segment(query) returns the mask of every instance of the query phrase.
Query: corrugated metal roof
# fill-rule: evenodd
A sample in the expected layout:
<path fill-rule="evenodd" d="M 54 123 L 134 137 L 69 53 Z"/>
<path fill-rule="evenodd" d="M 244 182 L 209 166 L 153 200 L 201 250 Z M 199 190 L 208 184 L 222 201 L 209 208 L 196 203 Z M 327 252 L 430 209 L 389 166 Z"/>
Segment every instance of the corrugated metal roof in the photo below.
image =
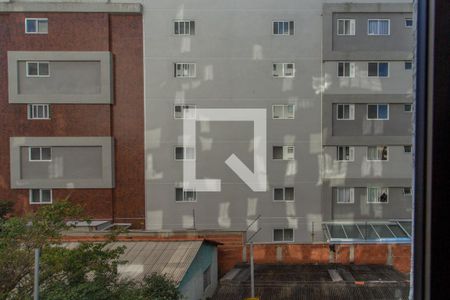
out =
<path fill-rule="evenodd" d="M 142 280 L 145 276 L 154 272 L 162 274 L 166 274 L 178 283 L 180 283 L 204 241 L 198 240 L 194 241 L 161 241 L 113 242 L 107 245 L 105 249 L 114 249 L 121 246 L 127 247 L 119 259 L 127 262 L 125 265 L 119 266 L 119 273 L 124 277 L 135 280 Z M 63 243 L 63 247 L 73 248 L 80 244 L 77 242 Z"/>

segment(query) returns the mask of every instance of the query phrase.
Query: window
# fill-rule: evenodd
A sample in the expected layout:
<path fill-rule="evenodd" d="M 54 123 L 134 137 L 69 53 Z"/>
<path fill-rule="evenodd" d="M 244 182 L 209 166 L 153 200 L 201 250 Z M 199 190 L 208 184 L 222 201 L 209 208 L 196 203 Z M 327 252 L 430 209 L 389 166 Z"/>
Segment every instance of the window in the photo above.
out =
<path fill-rule="evenodd" d="M 273 66 L 273 77 L 286 78 L 290 78 L 295 77 L 295 64 L 293 63 L 274 63 Z"/>
<path fill-rule="evenodd" d="M 29 194 L 29 203 L 32 204 L 48 204 L 52 203 L 52 190 L 50 189 L 30 189 Z"/>
<path fill-rule="evenodd" d="M 368 187 L 367 190 L 367 202 L 370 203 L 388 203 L 388 188 L 372 187 Z"/>
<path fill-rule="evenodd" d="M 196 200 L 196 193 L 195 191 L 190 189 L 176 188 L 176 199 L 175 197 L 176 202 L 195 202 Z"/>
<path fill-rule="evenodd" d="M 175 147 L 175 160 L 195 160 L 195 156 L 196 152 L 194 147 L 186 147 L 178 146 L 180 147 Z"/>
<path fill-rule="evenodd" d="M 354 203 L 354 188 L 340 187 L 339 188 L 335 188 L 335 190 L 336 202 L 340 204 L 350 204 Z"/>
<path fill-rule="evenodd" d="M 405 27 L 410 28 L 414 27 L 413 26 L 413 22 L 412 18 L 406 18 L 405 21 Z"/>
<path fill-rule="evenodd" d="M 355 63 L 351 62 L 338 62 L 338 77 L 345 77 L 354 78 L 355 76 Z"/>
<path fill-rule="evenodd" d="M 355 34 L 355 20 L 353 19 L 338 19 L 337 22 L 337 35 L 347 35 L 354 36 Z"/>
<path fill-rule="evenodd" d="M 368 22 L 368 35 L 390 35 L 390 20 L 388 19 L 369 19 Z"/>
<path fill-rule="evenodd" d="M 413 111 L 413 107 L 412 104 L 405 104 L 404 107 L 404 112 L 411 112 Z"/>
<path fill-rule="evenodd" d="M 412 62 L 410 61 L 408 61 L 404 63 L 404 66 L 405 70 L 412 70 Z"/>
<path fill-rule="evenodd" d="M 276 35 L 293 35 L 294 33 L 294 21 L 274 21 L 273 24 L 273 34 Z"/>
<path fill-rule="evenodd" d="M 174 21 L 174 34 L 177 35 L 195 35 L 195 21 L 176 20 L 178 21 Z"/>
<path fill-rule="evenodd" d="M 50 147 L 29 147 L 29 161 L 51 161 L 52 152 Z"/>
<path fill-rule="evenodd" d="M 367 160 L 372 161 L 387 161 L 388 159 L 388 147 L 386 146 L 369 146 L 367 150 Z"/>
<path fill-rule="evenodd" d="M 25 33 L 30 34 L 47 34 L 48 32 L 48 19 L 46 18 L 26 18 L 25 21 Z"/>
<path fill-rule="evenodd" d="M 337 160 L 340 161 L 353 161 L 354 159 L 354 147 L 346 146 L 338 146 L 337 149 Z"/>
<path fill-rule="evenodd" d="M 26 71 L 27 77 L 48 77 L 50 76 L 49 71 L 49 62 L 26 62 Z"/>
<path fill-rule="evenodd" d="M 290 104 L 286 105 L 273 105 L 272 108 L 272 118 L 275 119 L 294 119 L 295 117 L 295 113 L 294 106 L 293 104 Z"/>
<path fill-rule="evenodd" d="M 389 75 L 389 63 L 385 62 L 369 62 L 368 65 L 368 76 L 371 77 L 388 77 Z"/>
<path fill-rule="evenodd" d="M 368 104 L 367 107 L 367 119 L 370 120 L 388 120 L 389 118 L 389 105 L 387 104 Z"/>
<path fill-rule="evenodd" d="M 211 283 L 211 266 L 207 266 L 209 267 L 203 272 L 203 290 L 205 291 Z"/>
<path fill-rule="evenodd" d="M 294 240 L 293 228 L 282 228 L 280 229 L 274 229 L 273 232 L 273 241 L 276 242 L 293 242 Z"/>
<path fill-rule="evenodd" d="M 404 148 L 404 152 L 407 153 L 411 153 L 412 151 L 412 146 L 410 145 L 405 145 Z"/>
<path fill-rule="evenodd" d="M 276 201 L 294 201 L 294 188 L 292 187 L 286 187 L 282 188 L 274 188 L 273 193 L 273 200 Z"/>
<path fill-rule="evenodd" d="M 174 118 L 177 119 L 195 119 L 196 117 L 196 106 L 194 105 L 175 105 L 174 108 Z"/>
<path fill-rule="evenodd" d="M 354 104 L 337 104 L 337 120 L 354 120 L 354 110 L 355 112 Z"/>
<path fill-rule="evenodd" d="M 194 63 L 175 63 L 174 66 L 174 76 L 178 78 L 182 78 L 184 77 L 188 78 L 192 78 L 196 77 L 196 64 Z"/>
<path fill-rule="evenodd" d="M 412 194 L 411 187 L 405 187 L 404 186 L 403 191 L 404 196 L 411 196 Z"/>
<path fill-rule="evenodd" d="M 273 146 L 273 159 L 276 160 L 292 160 L 294 159 L 295 147 L 293 146 Z"/>
<path fill-rule="evenodd" d="M 28 107 L 28 119 L 38 119 L 36 120 L 43 119 L 50 119 L 49 106 L 48 104 L 29 104 Z"/>

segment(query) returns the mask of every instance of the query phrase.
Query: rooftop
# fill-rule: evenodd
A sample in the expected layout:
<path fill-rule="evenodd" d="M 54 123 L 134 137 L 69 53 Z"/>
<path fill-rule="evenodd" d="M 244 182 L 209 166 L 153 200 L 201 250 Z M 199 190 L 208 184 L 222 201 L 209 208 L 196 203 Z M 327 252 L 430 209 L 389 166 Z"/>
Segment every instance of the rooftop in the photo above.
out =
<path fill-rule="evenodd" d="M 409 287 L 408 276 L 398 272 L 389 266 L 369 265 L 352 265 L 331 264 L 327 265 L 255 265 L 255 289 L 256 295 L 265 300 L 288 300 L 303 299 L 314 300 L 331 299 L 336 300 L 343 299 L 347 300 L 354 299 L 408 299 Z M 243 299 L 250 296 L 250 273 L 248 265 L 241 265 L 231 271 L 223 277 L 214 299 L 220 300 L 231 299 Z"/>

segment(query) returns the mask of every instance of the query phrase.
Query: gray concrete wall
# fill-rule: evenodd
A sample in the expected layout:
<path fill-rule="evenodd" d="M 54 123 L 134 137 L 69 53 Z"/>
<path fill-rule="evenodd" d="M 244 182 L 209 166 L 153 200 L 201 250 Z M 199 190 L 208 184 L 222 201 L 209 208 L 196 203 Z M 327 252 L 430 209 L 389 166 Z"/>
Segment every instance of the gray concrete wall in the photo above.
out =
<path fill-rule="evenodd" d="M 353 137 L 361 136 L 408 136 L 412 135 L 412 130 L 411 126 L 412 120 L 412 112 L 404 112 L 404 104 L 393 103 L 389 104 L 389 118 L 386 120 L 369 120 L 367 117 L 367 104 L 359 104 L 355 104 L 355 116 L 354 120 L 337 120 L 337 104 L 333 104 L 332 113 L 332 136 L 355 136 Z"/>
<path fill-rule="evenodd" d="M 29 161 L 29 147 L 21 147 L 21 178 L 26 180 L 35 179 L 63 179 L 67 180 L 76 179 L 102 179 L 102 151 L 101 146 L 67 147 L 60 147 L 51 147 L 52 154 L 51 161 Z"/>
<path fill-rule="evenodd" d="M 15 189 L 34 188 L 114 188 L 113 138 L 109 137 L 10 137 L 10 146 L 11 188 Z M 42 161 L 28 161 L 28 147 L 52 147 L 52 160 L 48 162 Z"/>
<path fill-rule="evenodd" d="M 48 52 L 40 51 L 8 51 L 8 87 L 9 103 L 84 103 L 92 103 L 111 104 L 113 100 L 111 57 L 110 52 L 105 52 L 95 51 L 91 52 L 59 51 Z M 49 70 L 50 75 L 47 77 L 26 77 L 26 61 L 40 61 L 49 62 Z"/>

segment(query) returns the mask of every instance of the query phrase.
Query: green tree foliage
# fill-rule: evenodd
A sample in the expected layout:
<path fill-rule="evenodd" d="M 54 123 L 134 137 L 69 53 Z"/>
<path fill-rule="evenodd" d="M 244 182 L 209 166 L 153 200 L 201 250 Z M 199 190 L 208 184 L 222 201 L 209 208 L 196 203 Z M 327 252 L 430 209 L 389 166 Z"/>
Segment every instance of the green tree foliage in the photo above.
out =
<path fill-rule="evenodd" d="M 41 248 L 40 279 L 40 295 L 43 300 L 82 300 L 86 299 L 99 300 L 139 300 L 143 299 L 162 300 L 174 300 L 181 299 L 181 295 L 173 281 L 163 275 L 153 274 L 138 282 L 134 282 L 120 277 L 117 270 L 119 265 L 125 263 L 119 259 L 124 250 L 124 247 L 110 247 L 111 240 L 100 243 L 81 243 L 75 247 L 67 247 L 61 242 L 62 232 L 70 228 L 66 224 L 67 219 L 82 219 L 82 210 L 66 201 L 58 201 L 52 205 L 42 207 L 37 212 L 24 217 L 13 217 L 6 220 L 0 220 L 0 299 L 31 299 L 33 287 L 34 253 L 35 248 Z"/>
<path fill-rule="evenodd" d="M 7 215 L 13 211 L 14 202 L 9 200 L 4 200 L 0 201 L 0 219 L 4 219 Z"/>

